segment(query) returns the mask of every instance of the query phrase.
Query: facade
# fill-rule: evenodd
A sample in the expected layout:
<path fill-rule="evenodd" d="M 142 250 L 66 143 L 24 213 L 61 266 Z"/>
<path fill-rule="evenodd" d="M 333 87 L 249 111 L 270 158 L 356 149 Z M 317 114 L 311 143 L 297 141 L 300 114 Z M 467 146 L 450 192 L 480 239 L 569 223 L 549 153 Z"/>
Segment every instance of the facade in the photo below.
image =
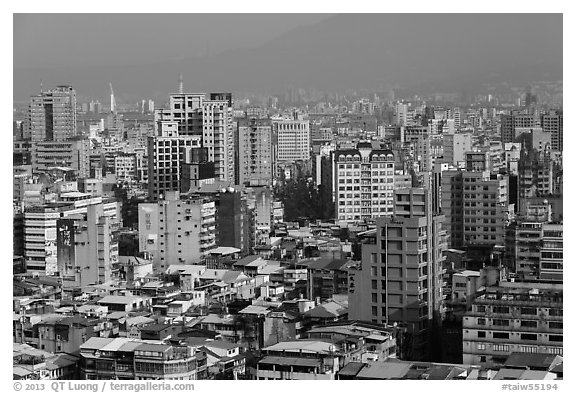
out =
<path fill-rule="evenodd" d="M 34 172 L 42 172 L 54 167 L 60 167 L 69 168 L 75 171 L 77 177 L 88 177 L 90 168 L 89 157 L 90 142 L 86 139 L 77 139 L 75 140 L 47 141 L 40 141 L 32 144 L 32 167 Z"/>
<path fill-rule="evenodd" d="M 362 263 L 360 271 L 352 272 L 353 289 L 349 290 L 349 320 L 367 320 L 379 323 L 390 324 L 397 322 L 411 337 L 411 345 L 405 349 L 404 357 L 415 359 L 423 359 L 429 352 L 433 331 L 443 318 L 444 311 L 441 304 L 443 297 L 443 252 L 446 248 L 446 234 L 442 227 L 443 216 L 432 217 L 429 207 L 424 209 L 424 215 L 407 213 L 405 217 L 397 216 L 376 219 L 376 232 L 362 247 Z M 408 211 L 417 212 L 417 205 L 432 204 L 418 188 L 396 196 L 400 199 L 397 210 L 404 211 L 406 197 L 411 198 L 408 204 L 416 205 Z"/>
<path fill-rule="evenodd" d="M 563 152 L 563 113 L 557 112 L 553 113 L 542 115 L 541 120 L 541 124 L 543 131 L 551 133 L 551 149 L 553 150 Z"/>
<path fill-rule="evenodd" d="M 244 184 L 252 186 L 264 186 L 272 184 L 272 126 L 270 121 L 266 119 L 247 119 L 238 123 L 238 157 L 236 165 L 238 184 Z"/>
<path fill-rule="evenodd" d="M 57 88 L 48 91 L 44 91 L 37 95 L 31 96 L 30 101 L 28 117 L 28 130 L 25 135 L 30 138 L 32 142 L 54 141 L 55 142 L 62 141 L 77 136 L 76 119 L 76 91 L 70 86 L 58 86 Z"/>
<path fill-rule="evenodd" d="M 193 197 L 181 199 L 179 192 L 167 192 L 166 198 L 155 203 L 143 203 L 138 205 L 139 245 L 139 250 L 150 254 L 153 260 L 153 266 L 157 269 L 164 269 L 173 264 L 191 264 L 200 261 L 202 257 L 208 255 L 209 251 L 216 246 L 215 223 L 215 204 L 212 199 L 200 197 Z"/>
<path fill-rule="evenodd" d="M 257 364 L 256 375 L 258 380 L 332 380 L 336 379 L 336 374 L 339 369 L 339 357 L 344 356 L 337 346 L 329 342 L 319 341 L 285 341 L 262 349 L 263 357 Z"/>
<path fill-rule="evenodd" d="M 446 223 L 450 231 L 449 247 L 456 248 L 473 245 L 493 245 L 497 244 L 504 245 L 506 225 L 512 217 L 513 209 L 508 202 L 508 184 L 507 177 L 503 175 L 490 175 L 489 171 L 479 172 L 468 172 L 452 170 L 442 171 L 442 198 L 441 202 L 442 212 L 446 217 Z"/>
<path fill-rule="evenodd" d="M 166 109 L 158 109 L 154 111 L 155 117 L 156 131 L 158 135 L 158 122 L 167 121 L 177 123 L 179 135 L 200 137 L 200 146 L 208 149 L 208 160 L 215 163 L 215 177 L 220 180 L 235 182 L 234 173 L 234 125 L 232 115 L 232 97 L 230 93 L 191 94 L 170 94 L 170 107 Z"/>
<path fill-rule="evenodd" d="M 443 154 L 444 157 L 443 162 L 455 165 L 465 161 L 465 153 L 472 150 L 472 134 L 466 133 L 459 133 L 455 134 L 444 134 L 442 138 Z"/>
<path fill-rule="evenodd" d="M 187 345 L 176 345 L 166 344 L 160 341 L 148 340 L 141 340 L 129 338 L 107 338 L 93 337 L 80 346 L 80 378 L 86 380 L 192 380 L 196 379 L 197 361 L 195 348 Z"/>
<path fill-rule="evenodd" d="M 309 121 L 305 120 L 290 120 L 282 119 L 282 120 L 272 120 L 276 143 L 275 160 L 278 162 L 286 163 L 298 161 L 306 161 L 310 159 L 310 130 Z"/>
<path fill-rule="evenodd" d="M 404 128 L 403 133 L 403 142 L 410 145 L 410 152 L 415 162 L 418 162 L 419 166 L 419 171 L 423 172 L 432 171 L 431 141 L 428 127 L 414 126 L 409 126 Z"/>
<path fill-rule="evenodd" d="M 550 284 L 527 282 L 501 282 L 497 287 L 489 287 L 473 301 L 471 311 L 467 312 L 463 319 L 463 364 L 481 365 L 491 367 L 503 365 L 509 355 L 513 352 L 536 353 L 544 353 L 554 355 L 563 355 L 563 289 L 562 284 Z"/>
<path fill-rule="evenodd" d="M 391 150 L 373 149 L 369 143 L 359 143 L 357 149 L 343 150 L 337 150 L 334 155 L 334 184 L 336 188 L 336 218 L 341 222 L 352 223 L 384 216 L 391 215 L 393 211 L 394 169 L 394 156 Z"/>
<path fill-rule="evenodd" d="M 47 204 L 25 208 L 24 216 L 24 254 L 27 270 L 50 275 L 58 274 L 57 257 L 58 253 L 57 244 L 57 221 L 62 218 L 67 218 L 74 215 L 87 213 L 89 205 L 102 204 L 104 215 L 110 217 L 113 223 L 113 227 L 118 228 L 121 222 L 120 208 L 119 203 L 115 201 L 104 200 L 100 197 L 95 197 L 85 194 L 82 198 L 76 197 L 74 201 Z"/>
<path fill-rule="evenodd" d="M 148 138 L 148 195 L 151 200 L 156 200 L 172 191 L 180 191 L 181 187 L 181 177 L 182 165 L 190 161 L 191 149 L 201 147 L 201 137 L 197 135 L 180 135 L 178 129 L 180 127 L 177 122 L 165 122 L 163 121 L 158 124 L 158 135 Z"/>
<path fill-rule="evenodd" d="M 537 116 L 526 114 L 512 114 L 510 115 L 501 115 L 500 120 L 501 137 L 501 141 L 504 145 L 504 143 L 515 142 L 516 136 L 517 138 L 516 128 L 527 128 L 536 127 L 540 125 L 540 120 Z"/>
<path fill-rule="evenodd" d="M 64 286 L 85 286 L 93 284 L 100 284 L 111 281 L 113 270 L 117 269 L 118 255 L 118 242 L 114 233 L 114 224 L 112 218 L 105 215 L 103 204 L 88 206 L 86 214 L 69 216 L 69 218 L 57 220 L 56 231 L 58 275 L 63 278 Z"/>
<path fill-rule="evenodd" d="M 137 159 L 136 154 L 132 153 L 121 153 L 114 155 L 114 172 L 118 181 L 123 182 L 131 183 L 136 182 L 138 178 L 137 171 Z"/>

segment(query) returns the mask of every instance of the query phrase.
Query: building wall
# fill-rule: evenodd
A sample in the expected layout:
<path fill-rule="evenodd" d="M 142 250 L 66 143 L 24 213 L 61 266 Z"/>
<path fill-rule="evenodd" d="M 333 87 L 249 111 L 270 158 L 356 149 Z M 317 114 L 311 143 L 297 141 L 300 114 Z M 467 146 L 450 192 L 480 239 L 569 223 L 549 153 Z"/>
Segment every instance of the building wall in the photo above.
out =
<path fill-rule="evenodd" d="M 239 184 L 247 184 L 257 186 L 270 185 L 272 181 L 272 128 L 271 123 L 267 120 L 262 120 L 252 119 L 238 124 L 238 161 L 236 164 L 239 176 L 238 180 Z"/>
<path fill-rule="evenodd" d="M 45 141 L 37 142 L 32 144 L 32 165 L 33 171 L 45 171 L 50 167 L 68 167 L 76 171 L 77 177 L 88 177 L 90 165 L 89 162 L 89 141 L 85 139 L 75 140 L 52 142 Z"/>
<path fill-rule="evenodd" d="M 393 208 L 394 170 L 394 156 L 390 150 L 354 149 L 336 151 L 334 157 L 334 166 L 336 194 L 336 216 L 339 221 L 350 223 L 392 214 Z"/>
<path fill-rule="evenodd" d="M 466 313 L 463 320 L 463 364 L 484 365 L 488 367 L 502 365 L 505 360 L 512 352 L 563 354 L 563 317 L 562 284 L 502 283 L 498 289 L 499 293 L 493 290 L 479 297 L 473 302 L 472 310 Z"/>
<path fill-rule="evenodd" d="M 71 86 L 59 86 L 55 89 L 43 92 L 35 96 L 31 96 L 30 100 L 28 120 L 28 129 L 27 133 L 33 142 L 48 141 L 62 141 L 77 135 L 76 122 L 76 92 Z"/>

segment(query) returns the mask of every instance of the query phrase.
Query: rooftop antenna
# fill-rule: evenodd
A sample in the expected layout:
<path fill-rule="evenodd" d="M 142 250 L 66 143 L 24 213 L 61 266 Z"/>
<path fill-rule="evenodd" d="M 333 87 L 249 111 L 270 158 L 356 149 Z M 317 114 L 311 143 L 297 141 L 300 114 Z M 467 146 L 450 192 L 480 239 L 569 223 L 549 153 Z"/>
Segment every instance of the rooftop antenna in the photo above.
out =
<path fill-rule="evenodd" d="M 183 94 L 183 89 L 184 91 L 183 84 L 183 76 L 181 72 L 179 75 L 179 94 Z"/>

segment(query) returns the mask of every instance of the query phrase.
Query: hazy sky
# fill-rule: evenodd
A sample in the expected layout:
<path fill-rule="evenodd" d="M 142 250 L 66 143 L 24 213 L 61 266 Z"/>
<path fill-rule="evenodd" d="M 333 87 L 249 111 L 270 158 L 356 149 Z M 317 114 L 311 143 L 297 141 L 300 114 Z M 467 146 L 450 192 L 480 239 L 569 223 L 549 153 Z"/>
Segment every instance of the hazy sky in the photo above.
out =
<path fill-rule="evenodd" d="M 260 45 L 296 27 L 313 24 L 325 19 L 329 16 L 325 14 L 14 14 L 14 67 L 73 66 L 98 65 L 128 65 L 159 62 L 168 59 L 213 55 L 231 49 L 248 48 Z"/>
<path fill-rule="evenodd" d="M 24 100 L 43 86 L 71 84 L 81 96 L 106 98 L 111 82 L 118 97 L 164 97 L 176 88 L 178 75 L 182 73 L 186 89 L 197 91 L 263 92 L 276 94 L 290 87 L 313 87 L 326 91 L 354 88 L 382 88 L 389 86 L 433 85 L 433 89 L 461 90 L 466 82 L 473 89 L 494 78 L 523 85 L 534 80 L 556 80 L 562 78 L 563 14 L 386 14 L 42 14 L 16 14 L 14 18 L 14 61 L 13 80 L 15 100 Z"/>

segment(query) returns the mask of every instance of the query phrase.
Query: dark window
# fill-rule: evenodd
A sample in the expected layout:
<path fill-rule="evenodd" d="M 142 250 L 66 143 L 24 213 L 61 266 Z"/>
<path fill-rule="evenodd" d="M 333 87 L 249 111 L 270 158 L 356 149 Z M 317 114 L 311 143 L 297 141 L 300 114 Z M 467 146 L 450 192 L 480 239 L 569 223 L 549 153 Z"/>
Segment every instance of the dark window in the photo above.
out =
<path fill-rule="evenodd" d="M 536 341 L 537 339 L 537 334 L 521 334 L 521 340 L 529 340 Z"/>
<path fill-rule="evenodd" d="M 509 337 L 509 333 L 505 332 L 494 332 L 493 334 L 493 338 L 496 339 L 508 339 Z"/>

